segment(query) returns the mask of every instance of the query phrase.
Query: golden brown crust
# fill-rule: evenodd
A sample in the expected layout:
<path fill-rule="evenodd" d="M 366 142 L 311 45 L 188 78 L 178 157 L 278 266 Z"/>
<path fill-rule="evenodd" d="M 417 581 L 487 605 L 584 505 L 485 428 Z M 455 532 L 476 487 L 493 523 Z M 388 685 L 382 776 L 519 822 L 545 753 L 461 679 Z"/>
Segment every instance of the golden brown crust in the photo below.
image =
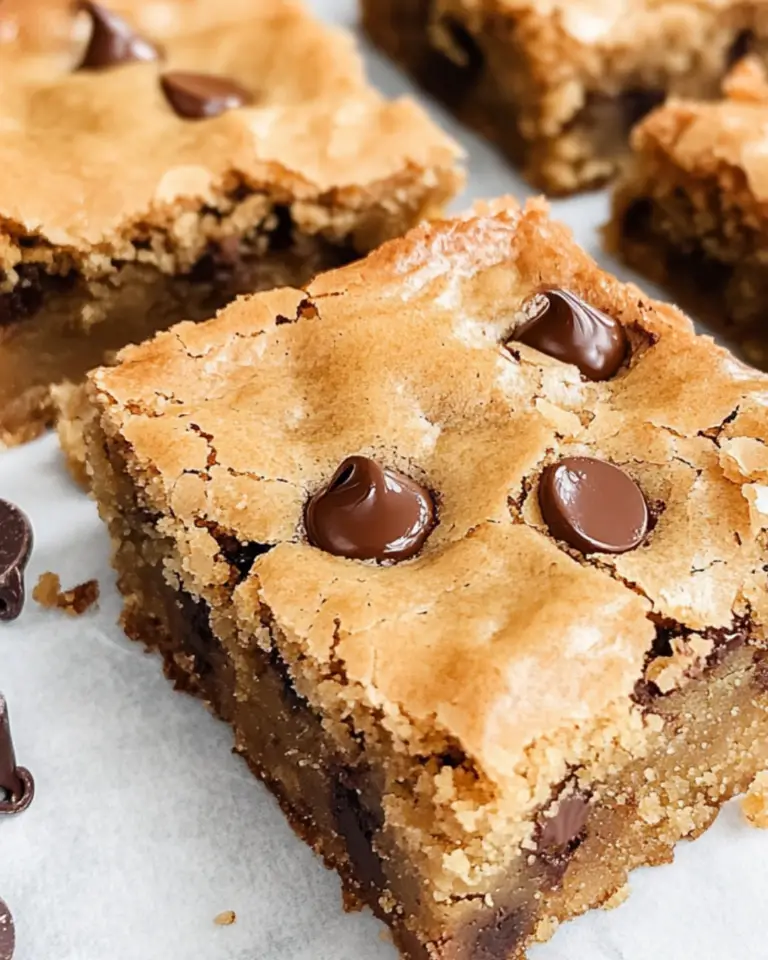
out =
<path fill-rule="evenodd" d="M 598 778 L 622 753 L 643 754 L 644 722 L 631 697 L 654 636 L 654 619 L 675 624 L 680 631 L 730 627 L 735 617 L 751 617 L 754 635 L 764 636 L 766 618 L 765 485 L 767 380 L 694 332 L 685 316 L 602 273 L 537 201 L 523 209 L 499 203 L 466 218 L 422 227 L 352 266 L 321 276 L 307 291 L 280 290 L 239 300 L 207 325 L 180 325 L 148 344 L 124 350 L 118 367 L 94 373 L 89 387 L 103 433 L 128 453 L 127 468 L 144 509 L 155 516 L 181 558 L 175 573 L 187 591 L 218 606 L 230 574 L 214 531 L 270 546 L 234 594 L 243 636 L 266 617 L 303 694 L 328 718 L 350 718 L 364 730 L 374 714 L 403 751 L 418 755 L 454 742 L 472 759 L 498 810 L 513 821 L 543 802 L 573 764 L 587 765 Z M 370 454 L 426 483 L 437 494 L 441 521 L 417 559 L 389 568 L 338 559 L 306 545 L 302 528 L 304 503 L 349 453 Z M 655 506 L 657 523 L 645 546 L 620 557 L 572 555 L 548 536 L 537 505 L 537 481 L 544 464 L 571 452 L 602 457 L 623 465 Z M 510 352 L 502 343 L 522 319 L 521 304 L 543 285 L 565 286 L 624 323 L 634 345 L 633 360 L 612 381 L 586 383 L 575 370 L 522 346 Z M 453 858 L 445 871 L 471 877 L 467 858 Z M 492 847 L 492 819 L 485 844 Z"/>

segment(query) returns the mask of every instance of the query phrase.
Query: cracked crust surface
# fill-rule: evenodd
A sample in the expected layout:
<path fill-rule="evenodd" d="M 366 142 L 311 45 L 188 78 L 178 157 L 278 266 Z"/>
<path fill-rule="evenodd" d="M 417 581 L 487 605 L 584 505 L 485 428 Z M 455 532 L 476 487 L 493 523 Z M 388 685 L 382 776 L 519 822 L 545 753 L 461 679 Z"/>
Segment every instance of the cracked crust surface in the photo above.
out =
<path fill-rule="evenodd" d="M 491 860 L 507 857 L 512 833 L 525 842 L 524 819 L 577 764 L 593 779 L 645 749 L 651 726 L 632 697 L 660 620 L 681 636 L 750 619 L 753 642 L 765 640 L 768 449 L 765 444 L 768 380 L 695 332 L 685 316 L 603 273 L 537 201 L 522 210 L 510 203 L 477 210 L 466 218 L 421 227 L 352 266 L 321 276 L 306 290 L 285 289 L 241 299 L 204 326 L 183 324 L 141 346 L 123 350 L 118 367 L 94 372 L 88 389 L 104 436 L 122 446 L 132 486 L 179 558 L 171 577 L 214 609 L 228 604 L 230 569 L 214 533 L 265 546 L 235 593 L 227 615 L 240 625 L 241 643 L 276 643 L 302 695 L 331 722 L 351 721 L 372 738 L 383 731 L 395 753 L 416 757 L 457 746 L 473 763 L 477 777 L 468 788 L 458 771 L 444 769 L 431 788 L 460 826 L 478 839 L 442 862 L 446 885 L 474 882 Z M 417 558 L 390 568 L 340 559 L 308 546 L 303 533 L 303 506 L 347 455 L 367 454 L 427 484 L 437 498 L 440 522 Z M 544 465 L 570 454 L 588 454 L 618 462 L 642 487 L 656 517 L 645 545 L 621 557 L 582 557 L 550 539 L 539 512 L 535 488 Z M 505 339 L 523 319 L 524 300 L 544 286 L 566 287 L 624 324 L 633 344 L 632 359 L 612 381 L 585 382 L 575 369 Z M 252 626 L 269 621 L 271 641 Z"/>
<path fill-rule="evenodd" d="M 273 192 L 277 202 L 290 203 L 296 223 L 337 236 L 349 231 L 360 211 L 377 204 L 390 216 L 408 193 L 420 193 L 423 207 L 438 206 L 459 186 L 456 148 L 411 100 L 386 101 L 367 84 L 350 35 L 319 24 L 292 0 L 271 0 L 250 6 L 249 18 L 234 25 L 226 22 L 233 8 L 199 32 L 165 33 L 163 62 L 133 64 L 102 71 L 71 72 L 71 64 L 42 79 L 31 79 L 14 69 L 0 71 L 0 160 L 4 173 L 0 190 L 0 265 L 8 269 L 20 261 L 59 259 L 64 267 L 82 264 L 91 275 L 108 271 L 110 258 L 142 259 L 130 241 L 151 226 L 163 231 L 168 254 L 184 243 L 191 213 L 205 203 L 215 210 L 236 187 Z M 166 101 L 159 86 L 159 71 L 170 68 L 218 73 L 237 80 L 254 94 L 254 104 L 197 123 L 178 118 Z M 210 21 L 219 5 L 187 2 L 174 5 L 204 12 Z M 36 250 L 19 248 L 18 235 L 36 240 Z M 135 14 L 146 13 L 153 5 L 135 5 Z M 326 223 L 316 206 L 324 206 Z"/>

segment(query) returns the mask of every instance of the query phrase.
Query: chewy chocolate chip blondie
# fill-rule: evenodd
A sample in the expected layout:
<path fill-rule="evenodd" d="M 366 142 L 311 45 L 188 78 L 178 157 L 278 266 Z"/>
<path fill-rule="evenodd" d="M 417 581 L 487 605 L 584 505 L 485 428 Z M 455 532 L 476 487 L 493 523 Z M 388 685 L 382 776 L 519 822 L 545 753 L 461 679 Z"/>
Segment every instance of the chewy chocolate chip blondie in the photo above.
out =
<path fill-rule="evenodd" d="M 763 0 L 677 0 L 663 4 L 655 0 L 361 0 L 367 32 L 382 49 L 401 62 L 432 92 L 450 105 L 460 118 L 498 143 L 535 185 L 557 195 L 595 186 L 613 177 L 626 153 L 629 133 L 634 123 L 670 94 L 712 96 L 730 64 L 751 49 L 764 56 L 768 51 L 768 8 Z"/>
<path fill-rule="evenodd" d="M 237 748 L 276 794 L 297 831 L 342 875 L 349 903 L 365 902 L 391 927 L 402 954 L 412 960 L 495 960 L 522 956 L 527 943 L 550 936 L 558 923 L 610 900 L 636 865 L 667 862 L 678 839 L 696 836 L 768 760 L 767 379 L 695 332 L 685 316 L 603 273 L 538 201 L 521 210 L 509 201 L 460 219 L 420 227 L 355 264 L 319 277 L 306 290 L 284 289 L 240 299 L 207 324 L 184 324 L 120 355 L 117 366 L 90 375 L 89 467 L 96 497 L 113 539 L 127 633 L 162 653 L 171 678 L 207 699 L 235 729 Z"/>
<path fill-rule="evenodd" d="M 657 281 L 668 285 L 688 305 L 740 346 L 748 361 L 768 369 L 768 174 L 768 83 L 760 62 L 748 57 L 737 66 L 724 84 L 724 97 L 716 102 L 673 100 L 649 117 L 633 134 L 634 160 L 615 190 L 612 221 L 607 230 L 608 245 L 629 263 Z"/>
<path fill-rule="evenodd" d="M 50 387 L 62 380 L 76 381 L 128 342 L 137 342 L 181 319 L 203 319 L 240 292 L 305 281 L 322 269 L 347 262 L 407 228 L 450 198 L 461 182 L 455 147 L 410 100 L 388 102 L 368 86 L 350 37 L 313 21 L 304 8 L 288 0 L 264 0 L 251 6 L 249 19 L 157 38 L 142 34 L 113 12 L 90 2 L 80 4 L 91 30 L 66 67 L 41 80 L 16 71 L 11 42 L 0 48 L 0 57 L 11 57 L 0 69 L 0 419 L 0 447 L 34 437 L 54 417 Z"/>

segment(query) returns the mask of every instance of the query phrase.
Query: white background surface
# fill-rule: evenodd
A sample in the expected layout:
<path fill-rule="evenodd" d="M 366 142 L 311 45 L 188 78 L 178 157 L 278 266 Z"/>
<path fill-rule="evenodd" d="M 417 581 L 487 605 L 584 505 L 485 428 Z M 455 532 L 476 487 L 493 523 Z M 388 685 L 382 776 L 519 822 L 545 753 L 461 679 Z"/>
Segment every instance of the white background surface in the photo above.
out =
<path fill-rule="evenodd" d="M 116 624 L 119 606 L 108 561 L 108 543 L 93 506 L 65 475 L 54 438 L 49 436 L 25 448 L 0 454 L 0 495 L 21 505 L 34 521 L 36 544 L 28 575 L 30 587 L 44 570 L 58 571 L 67 587 L 95 576 L 103 587 L 100 609 L 75 621 L 30 602 L 19 622 L 0 627 L 0 685 L 9 699 L 19 762 L 31 768 L 37 780 L 37 800 L 25 815 L 0 821 L 0 893 L 16 915 L 18 960 L 394 960 L 395 952 L 370 914 L 343 914 L 338 881 L 293 835 L 272 798 L 230 751 L 231 733 L 192 698 L 171 692 L 156 659 L 125 639 Z M 768 889 L 768 836 L 745 826 L 736 805 L 729 806 L 705 838 L 680 847 L 674 866 L 638 871 L 632 879 L 633 897 L 617 911 L 594 913 L 563 928 L 550 944 L 531 950 L 531 960 L 759 960 L 768 957 L 765 893 Z M 529 192 L 492 150 L 433 108 L 436 115 L 468 149 L 473 177 L 459 207 L 478 197 Z M 601 194 L 555 204 L 555 214 L 572 225 L 581 243 L 610 268 L 617 269 L 601 253 L 596 229 L 607 218 L 607 197 Z M 390 95 L 410 88 L 395 69 L 367 51 L 372 79 Z M 354 24 L 354 0 L 315 0 L 315 7 L 328 19 Z M 212 917 L 229 908 L 238 914 L 233 927 L 215 927 Z"/>

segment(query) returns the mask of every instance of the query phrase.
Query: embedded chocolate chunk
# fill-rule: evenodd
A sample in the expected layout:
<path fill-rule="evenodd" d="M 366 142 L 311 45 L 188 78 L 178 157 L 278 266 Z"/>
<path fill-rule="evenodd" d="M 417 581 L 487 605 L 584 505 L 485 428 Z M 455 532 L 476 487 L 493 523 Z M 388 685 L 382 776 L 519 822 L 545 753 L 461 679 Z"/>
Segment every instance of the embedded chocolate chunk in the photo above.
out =
<path fill-rule="evenodd" d="M 16 619 L 22 611 L 25 596 L 24 583 L 24 571 L 31 552 L 33 540 L 32 528 L 26 516 L 17 506 L 0 499 L 0 621 L 10 621 Z"/>
<path fill-rule="evenodd" d="M 535 314 L 515 332 L 512 339 L 568 364 L 575 365 L 586 378 L 595 381 L 607 380 L 614 376 L 625 360 L 629 346 L 627 336 L 621 324 L 613 318 L 586 303 L 574 294 L 562 289 L 552 289 L 541 292 L 530 305 Z"/>
<path fill-rule="evenodd" d="M 538 852 L 543 859 L 553 863 L 563 863 L 575 849 L 583 835 L 589 813 L 589 802 L 582 794 L 574 794 L 561 800 L 556 814 L 544 822 L 539 835 Z"/>
<path fill-rule="evenodd" d="M 649 511 L 644 495 L 635 482 L 620 468 L 608 462 L 586 457 L 570 457 L 544 469 L 539 488 L 539 500 L 543 516 L 552 536 L 585 553 L 599 552 L 621 554 L 636 548 L 647 535 L 649 523 Z"/>
<path fill-rule="evenodd" d="M 21 812 L 29 806 L 34 796 L 34 781 L 29 771 L 17 765 L 7 705 L 4 695 L 0 694 L 0 814 L 13 814 Z"/>
<path fill-rule="evenodd" d="M 434 505 L 428 491 L 411 479 L 361 456 L 351 456 L 341 463 L 328 486 L 311 498 L 306 510 L 306 528 L 311 544 L 332 554 L 353 559 L 385 561 L 405 560 L 413 556 L 420 550 L 433 528 L 435 516 Z"/>
<path fill-rule="evenodd" d="M 6 903 L 0 898 L 0 960 L 12 960 L 15 949 L 15 931 L 13 917 Z"/>
<path fill-rule="evenodd" d="M 159 59 L 160 51 L 158 47 L 136 33 L 125 20 L 98 4 L 85 0 L 81 0 L 78 7 L 89 14 L 92 22 L 92 34 L 78 70 L 97 70 L 131 62 L 152 61 Z"/>
<path fill-rule="evenodd" d="M 169 103 L 179 116 L 186 119 L 203 119 L 215 117 L 229 110 L 249 104 L 253 99 L 252 94 L 238 83 L 227 78 L 209 74 L 178 71 L 165 72 L 161 78 L 162 89 Z"/>

